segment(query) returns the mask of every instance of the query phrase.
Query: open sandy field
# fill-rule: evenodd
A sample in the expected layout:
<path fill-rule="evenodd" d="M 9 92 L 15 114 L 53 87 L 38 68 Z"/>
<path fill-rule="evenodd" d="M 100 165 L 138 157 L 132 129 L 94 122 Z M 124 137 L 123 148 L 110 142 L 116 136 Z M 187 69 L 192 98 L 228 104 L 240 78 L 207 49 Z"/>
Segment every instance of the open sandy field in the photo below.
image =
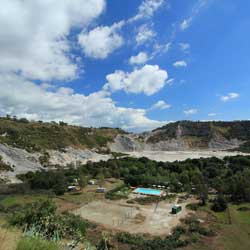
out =
<path fill-rule="evenodd" d="M 148 233 L 152 235 L 165 235 L 170 233 L 173 228 L 179 224 L 181 218 L 185 218 L 188 212 L 185 207 L 188 202 L 182 203 L 181 205 L 183 209 L 178 215 L 174 215 L 170 214 L 172 207 L 174 204 L 167 201 L 160 202 L 156 209 L 156 204 L 148 205 L 130 205 L 130 204 L 113 201 L 101 200 L 103 201 L 95 201 L 88 204 L 75 211 L 75 213 L 90 221 L 101 224 L 107 228 L 112 229 L 124 231 L 131 233 Z"/>
<path fill-rule="evenodd" d="M 178 160 L 178 161 L 182 161 L 188 159 L 188 158 L 193 159 L 197 159 L 202 157 L 204 158 L 215 157 L 223 159 L 226 156 L 246 155 L 250 155 L 250 154 L 246 154 L 239 152 L 216 151 L 144 151 L 138 152 L 140 151 L 136 151 L 134 152 L 125 152 L 131 156 L 136 157 L 146 157 L 152 160 L 161 161 L 165 161 L 172 162 Z"/>

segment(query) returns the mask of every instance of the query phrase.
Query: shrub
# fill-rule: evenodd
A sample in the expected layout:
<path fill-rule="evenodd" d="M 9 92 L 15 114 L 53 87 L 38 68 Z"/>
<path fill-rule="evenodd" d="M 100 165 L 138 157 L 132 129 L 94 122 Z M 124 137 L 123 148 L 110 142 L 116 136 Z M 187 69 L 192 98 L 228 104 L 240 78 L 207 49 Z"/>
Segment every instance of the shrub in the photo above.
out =
<path fill-rule="evenodd" d="M 87 227 L 87 223 L 78 216 L 69 213 L 59 214 L 56 213 L 56 207 L 54 203 L 48 200 L 49 201 L 43 201 L 30 204 L 23 209 L 22 211 L 14 213 L 14 215 L 9 219 L 10 225 L 15 225 L 20 227 L 31 235 L 39 235 L 47 239 L 57 240 L 61 238 L 78 239 L 85 235 L 85 228 Z"/>
<path fill-rule="evenodd" d="M 214 201 L 212 206 L 212 210 L 216 212 L 222 212 L 226 210 L 227 208 L 227 202 L 224 196 L 222 195 L 218 195 L 218 196 Z"/>
<path fill-rule="evenodd" d="M 126 185 L 122 185 L 118 187 L 109 191 L 105 194 L 105 198 L 108 199 L 112 200 L 116 200 L 128 198 L 129 191 L 130 191 L 128 187 Z"/>
<path fill-rule="evenodd" d="M 197 203 L 190 203 L 192 204 L 188 204 L 186 207 L 191 210 L 196 211 L 198 210 L 199 206 L 199 204 Z"/>

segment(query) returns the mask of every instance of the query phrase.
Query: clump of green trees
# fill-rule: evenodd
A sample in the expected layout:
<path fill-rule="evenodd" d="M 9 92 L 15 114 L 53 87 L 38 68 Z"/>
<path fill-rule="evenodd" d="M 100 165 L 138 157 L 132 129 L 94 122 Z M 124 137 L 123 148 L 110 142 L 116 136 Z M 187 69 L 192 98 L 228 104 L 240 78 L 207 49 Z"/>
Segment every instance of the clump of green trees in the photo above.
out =
<path fill-rule="evenodd" d="M 32 189 L 51 189 L 55 191 L 59 194 L 64 192 L 66 186 L 75 178 L 83 177 L 98 178 L 102 175 L 105 179 L 110 177 L 123 179 L 126 185 L 150 187 L 153 185 L 162 185 L 167 187 L 172 192 L 180 192 L 184 191 L 195 194 L 200 197 L 202 204 L 205 204 L 208 196 L 208 192 L 210 188 L 216 189 L 221 194 L 225 196 L 229 201 L 246 202 L 250 201 L 250 156 L 236 156 L 234 157 L 226 157 L 222 160 L 214 157 L 210 158 L 190 159 L 180 162 L 157 162 L 144 157 L 138 159 L 129 157 L 120 159 L 113 159 L 105 162 L 103 161 L 97 163 L 89 162 L 76 169 L 72 168 L 62 170 L 31 173 L 27 173 L 20 178 L 24 181 L 30 183 Z"/>

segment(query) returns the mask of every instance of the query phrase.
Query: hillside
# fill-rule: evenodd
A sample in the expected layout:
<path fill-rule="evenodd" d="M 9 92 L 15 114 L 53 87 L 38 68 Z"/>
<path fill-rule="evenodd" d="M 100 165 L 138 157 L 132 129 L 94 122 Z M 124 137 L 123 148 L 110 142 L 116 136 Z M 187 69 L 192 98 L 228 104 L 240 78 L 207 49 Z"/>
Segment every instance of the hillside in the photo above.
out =
<path fill-rule="evenodd" d="M 62 122 L 58 123 L 53 122 L 49 123 L 37 122 L 31 122 L 25 119 L 8 118 L 0 118 L 0 143 L 4 143 L 15 147 L 27 150 L 29 152 L 41 152 L 45 150 L 61 150 L 70 147 L 81 149 L 92 149 L 101 150 L 107 147 L 107 143 L 113 141 L 118 134 L 124 134 L 125 132 L 120 129 L 102 128 L 90 128 L 68 125 Z"/>
<path fill-rule="evenodd" d="M 182 121 L 168 124 L 162 127 L 146 133 L 138 134 L 127 133 L 120 129 L 104 128 L 86 128 L 78 126 L 73 126 L 62 122 L 58 123 L 52 122 L 49 123 L 29 121 L 25 119 L 7 118 L 0 118 L 0 182 L 17 182 L 16 175 L 32 171 L 61 167 L 76 166 L 80 163 L 106 161 L 114 156 L 110 152 L 130 153 L 130 155 L 138 158 L 143 156 L 159 161 L 168 161 L 183 160 L 190 158 L 210 157 L 214 156 L 221 158 L 226 156 L 238 154 L 238 152 L 221 152 L 224 151 L 240 151 L 250 153 L 250 121 L 220 122 L 198 122 Z"/>
<path fill-rule="evenodd" d="M 155 129 L 151 132 L 141 134 L 137 136 L 133 135 L 121 135 L 116 138 L 116 142 L 112 147 L 113 150 L 135 151 L 141 151 L 145 150 L 150 151 L 171 151 L 194 150 L 238 150 L 244 152 L 250 152 L 250 121 L 240 121 L 226 122 L 218 121 L 204 122 L 178 121 L 180 122 L 170 123 L 160 128 Z"/>
<path fill-rule="evenodd" d="M 155 130 L 146 138 L 146 143 L 156 144 L 162 141 L 181 140 L 183 145 L 188 148 L 194 149 L 198 148 L 203 149 L 211 148 L 212 149 L 224 150 L 234 149 L 239 147 L 243 150 L 247 144 L 250 140 L 250 121 L 242 121 L 224 122 L 220 121 L 202 122 L 180 121 L 181 122 L 172 123 Z"/>

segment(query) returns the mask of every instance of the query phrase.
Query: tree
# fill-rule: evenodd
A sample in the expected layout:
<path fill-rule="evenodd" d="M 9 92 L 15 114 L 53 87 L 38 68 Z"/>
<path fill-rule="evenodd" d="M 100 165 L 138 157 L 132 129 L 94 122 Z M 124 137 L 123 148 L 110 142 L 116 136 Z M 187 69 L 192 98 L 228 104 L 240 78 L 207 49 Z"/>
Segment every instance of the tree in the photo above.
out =
<path fill-rule="evenodd" d="M 202 173 L 197 171 L 193 176 L 192 178 L 192 182 L 193 182 L 196 188 L 196 193 L 199 197 L 201 200 L 201 205 L 205 205 L 208 197 L 208 190 L 207 186 L 204 181 L 204 179 L 202 175 Z"/>
<path fill-rule="evenodd" d="M 101 173 L 97 176 L 100 187 L 101 186 L 103 186 L 105 179 L 103 174 Z"/>
<path fill-rule="evenodd" d="M 227 202 L 225 198 L 222 194 L 219 194 L 215 200 L 214 201 L 212 206 L 212 210 L 216 212 L 222 212 L 226 210 L 227 206 Z"/>
<path fill-rule="evenodd" d="M 206 185 L 204 184 L 200 184 L 202 185 L 198 185 L 198 189 L 197 189 L 199 193 L 199 196 L 201 200 L 201 204 L 202 206 L 206 205 L 206 204 L 208 197 L 208 189 Z"/>
<path fill-rule="evenodd" d="M 82 188 L 86 187 L 88 182 L 87 177 L 86 179 L 86 175 L 85 177 L 82 173 L 79 177 L 79 186 Z"/>

